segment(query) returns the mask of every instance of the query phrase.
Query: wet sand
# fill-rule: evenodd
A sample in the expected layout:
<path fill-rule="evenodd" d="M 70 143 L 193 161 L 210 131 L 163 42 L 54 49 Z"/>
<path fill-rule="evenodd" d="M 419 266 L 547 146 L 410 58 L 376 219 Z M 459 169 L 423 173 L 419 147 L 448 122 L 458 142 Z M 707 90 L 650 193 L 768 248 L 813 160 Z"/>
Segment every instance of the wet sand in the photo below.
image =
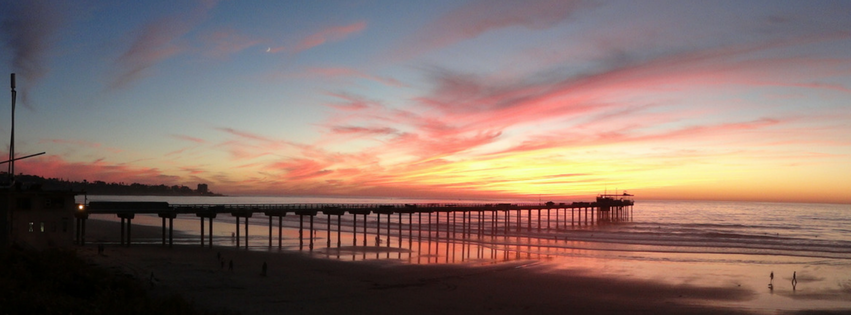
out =
<path fill-rule="evenodd" d="M 299 253 L 252 251 L 227 247 L 176 246 L 169 249 L 159 245 L 107 246 L 104 255 L 97 255 L 96 245 L 77 249 L 81 256 L 100 265 L 121 270 L 149 283 L 154 292 L 182 294 L 201 307 L 216 310 L 232 310 L 247 314 L 346 314 L 357 313 L 380 314 L 687 314 L 752 314 L 754 310 L 747 307 L 748 302 L 766 296 L 763 290 L 731 283 L 708 284 L 700 281 L 675 283 L 631 277 L 618 277 L 581 268 L 573 269 L 546 261 L 530 260 L 496 263 L 433 265 L 414 265 L 385 260 L 350 262 L 311 258 Z M 159 228 L 142 226 L 132 231 L 141 237 L 159 237 L 161 232 Z M 117 224 L 103 221 L 88 225 L 109 233 L 117 230 Z M 268 265 L 268 275 L 261 275 L 263 262 Z M 234 271 L 228 271 L 228 263 L 233 260 Z M 221 255 L 225 263 L 223 267 L 216 255 Z M 97 232 L 92 232 L 92 239 L 97 239 Z"/>
<path fill-rule="evenodd" d="M 703 300 L 722 301 L 736 301 L 750 298 L 753 293 L 745 289 L 696 287 L 590 277 L 567 271 L 554 271 L 530 261 L 477 266 L 460 265 L 405 265 L 379 261 L 369 262 L 344 262 L 309 258 L 298 254 L 255 252 L 242 250 L 183 246 L 170 249 L 148 245 L 128 248 L 108 247 L 103 256 L 97 255 L 96 249 L 88 247 L 80 250 L 82 256 L 104 266 L 119 268 L 145 281 L 153 274 L 152 290 L 167 293 L 180 293 L 204 308 L 236 310 L 245 314 L 322 314 L 345 313 L 396 314 L 517 314 L 521 313 L 558 314 L 570 313 L 587 314 L 643 313 L 650 314 L 718 314 L 745 313 L 734 309 L 706 307 L 697 303 Z M 219 252 L 227 262 L 233 260 L 234 268 L 232 272 L 216 258 Z M 264 261 L 268 266 L 268 276 L 260 275 Z"/>

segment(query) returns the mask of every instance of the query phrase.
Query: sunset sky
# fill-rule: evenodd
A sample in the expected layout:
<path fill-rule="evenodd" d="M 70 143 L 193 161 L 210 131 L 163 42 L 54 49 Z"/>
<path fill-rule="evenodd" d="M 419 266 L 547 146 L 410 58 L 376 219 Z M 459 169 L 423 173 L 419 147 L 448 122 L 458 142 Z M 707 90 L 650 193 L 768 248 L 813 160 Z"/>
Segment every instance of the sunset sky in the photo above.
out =
<path fill-rule="evenodd" d="M 310 195 L 577 200 L 608 190 L 627 190 L 642 199 L 692 199 L 790 201 L 851 203 L 851 1 L 234 1 L 19 1 L 0 4 L 0 73 L 7 89 L 10 72 L 17 74 L 16 156 L 47 151 L 45 155 L 16 163 L 16 172 L 76 180 L 195 186 L 207 182 L 213 191 L 233 195 Z M 4 88 L 0 111 L 0 134 L 8 155 L 10 127 L 10 91 Z"/>

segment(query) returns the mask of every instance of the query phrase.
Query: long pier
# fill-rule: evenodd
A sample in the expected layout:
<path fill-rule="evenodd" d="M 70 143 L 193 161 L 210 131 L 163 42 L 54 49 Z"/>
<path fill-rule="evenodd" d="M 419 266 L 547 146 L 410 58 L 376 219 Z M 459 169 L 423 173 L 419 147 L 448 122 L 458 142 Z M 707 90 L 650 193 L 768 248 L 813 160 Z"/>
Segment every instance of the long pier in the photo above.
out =
<path fill-rule="evenodd" d="M 431 236 L 433 223 L 438 236 L 443 230 L 448 238 L 450 230 L 454 235 L 460 213 L 462 235 L 501 235 L 539 232 L 543 230 L 561 230 L 569 227 L 595 225 L 601 222 L 632 221 L 634 201 L 628 193 L 622 195 L 599 195 L 594 202 L 518 204 L 510 203 L 468 204 L 434 203 L 404 204 L 170 204 L 166 202 L 117 202 L 93 201 L 86 205 L 80 205 L 75 215 L 77 227 L 75 243 L 85 245 L 85 222 L 91 214 L 115 214 L 121 221 L 121 246 L 130 246 L 132 242 L 131 235 L 132 221 L 137 214 L 155 214 L 162 219 L 162 246 L 173 246 L 174 219 L 179 215 L 199 217 L 200 221 L 200 245 L 213 247 L 213 219 L 229 216 L 235 220 L 234 239 L 237 247 L 243 246 L 242 229 L 244 233 L 244 246 L 248 249 L 249 233 L 249 218 L 260 215 L 268 217 L 268 235 L 269 247 L 273 246 L 274 219 L 277 218 L 277 243 L 279 250 L 283 243 L 283 217 L 288 216 L 299 216 L 299 249 L 304 247 L 305 218 L 308 220 L 309 250 L 314 248 L 315 218 L 321 213 L 325 216 L 326 247 L 332 246 L 331 232 L 336 227 L 336 246 L 341 247 L 342 217 L 351 215 L 352 246 L 359 246 L 358 234 L 362 235 L 362 246 L 368 246 L 368 234 L 375 234 L 377 244 L 382 234 L 388 236 L 386 246 L 390 247 L 391 225 L 391 215 L 397 215 L 397 236 L 401 238 L 406 227 L 410 238 L 415 225 L 420 232 L 425 226 Z M 370 228 L 367 223 L 370 218 L 375 218 L 377 223 Z M 423 225 L 423 216 L 426 216 L 427 223 Z M 382 217 L 387 225 L 382 228 Z M 359 216 L 362 223 L 359 230 Z M 436 217 L 434 224 L 431 216 Z"/>

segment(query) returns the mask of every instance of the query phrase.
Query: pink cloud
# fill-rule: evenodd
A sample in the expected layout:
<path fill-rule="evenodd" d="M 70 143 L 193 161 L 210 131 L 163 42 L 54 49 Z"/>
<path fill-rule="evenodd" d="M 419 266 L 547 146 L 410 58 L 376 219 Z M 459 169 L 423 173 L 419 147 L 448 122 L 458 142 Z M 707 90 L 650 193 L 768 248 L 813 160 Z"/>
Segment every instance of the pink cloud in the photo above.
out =
<path fill-rule="evenodd" d="M 284 140 L 280 140 L 267 137 L 236 129 L 225 127 L 216 128 L 216 129 L 236 137 L 235 139 L 225 141 L 215 146 L 223 148 L 230 153 L 232 158 L 237 161 L 241 161 L 254 159 L 275 154 L 280 151 L 287 148 L 297 148 L 304 149 L 309 147 L 307 146 Z"/>
<path fill-rule="evenodd" d="M 306 180 L 325 176 L 333 173 L 333 170 L 328 169 L 331 163 L 322 163 L 316 160 L 310 159 L 292 159 L 292 160 L 277 162 L 270 164 L 265 168 L 285 172 L 285 177 L 289 180 Z"/>
<path fill-rule="evenodd" d="M 206 171 L 200 168 L 196 167 L 181 167 L 180 169 L 192 175 L 204 174 Z"/>
<path fill-rule="evenodd" d="M 480 182 L 496 185 L 535 180 L 540 185 L 560 185 L 574 183 L 592 183 L 604 180 L 593 174 L 568 175 L 551 178 L 515 178 L 501 179 L 463 169 L 464 161 L 487 163 L 519 154 L 554 149 L 566 150 L 624 144 L 666 145 L 684 141 L 709 144 L 734 139 L 752 148 L 774 144 L 760 137 L 767 134 L 791 134 L 788 118 L 740 118 L 735 121 L 704 121 L 701 117 L 716 115 L 721 109 L 682 108 L 676 106 L 683 91 L 711 89 L 737 89 L 743 86 L 759 86 L 765 83 L 757 79 L 768 75 L 777 81 L 776 85 L 842 91 L 841 87 L 801 84 L 797 80 L 811 80 L 785 74 L 796 68 L 825 69 L 836 67 L 835 61 L 798 58 L 755 62 L 749 57 L 788 45 L 797 45 L 793 42 L 731 46 L 718 49 L 667 54 L 633 62 L 613 64 L 602 63 L 597 72 L 567 73 L 560 77 L 549 74 L 549 80 L 541 80 L 535 76 L 503 79 L 433 70 L 430 75 L 434 88 L 404 106 L 392 107 L 381 106 L 380 102 L 349 94 L 327 94 L 343 101 L 329 106 L 346 110 L 332 113 L 324 126 L 330 131 L 320 143 L 345 144 L 353 135 L 379 140 L 376 145 L 360 152 L 373 152 L 376 158 L 384 154 L 408 157 L 400 164 L 379 162 L 382 167 L 345 176 L 335 171 L 334 191 L 406 190 L 413 195 L 420 191 L 478 190 L 491 193 L 495 191 Z M 671 100 L 623 101 L 661 89 L 670 91 Z M 308 168 L 312 171 L 348 169 L 349 161 L 332 165 Z M 533 131 L 513 132 L 517 129 L 558 122 L 562 126 L 546 125 L 538 135 Z M 693 153 L 688 159 L 707 158 L 705 153 Z M 508 141 L 499 147 L 486 148 L 502 140 Z M 302 189 L 317 188 L 315 181 Z M 439 185 L 422 183 L 422 181 L 443 182 Z M 477 181 L 466 180 L 470 176 L 476 177 Z"/>
<path fill-rule="evenodd" d="M 185 147 L 183 148 L 169 152 L 163 155 L 166 157 L 168 157 L 182 154 L 183 153 L 192 148 L 189 147 Z"/>
<path fill-rule="evenodd" d="M 394 59 L 406 59 L 419 54 L 451 45 L 458 42 L 474 38 L 491 31 L 517 26 L 532 29 L 544 29 L 552 27 L 572 16 L 576 11 L 586 6 L 585 1 L 547 0 L 543 1 L 523 2 L 504 0 L 493 1 L 485 0 L 479 0 L 462 6 L 446 14 L 435 21 L 424 26 L 416 33 L 401 43 L 399 48 L 393 53 Z"/>
<path fill-rule="evenodd" d="M 166 175 L 157 168 L 135 167 L 124 164 L 109 163 L 102 159 L 98 159 L 93 162 L 69 162 L 56 155 L 46 155 L 30 159 L 22 160 L 16 164 L 16 170 L 28 174 L 33 174 L 50 178 L 61 178 L 80 181 L 85 180 L 99 180 L 107 182 L 116 182 L 152 184 L 175 184 L 179 182 L 179 177 Z"/>
<path fill-rule="evenodd" d="M 247 132 L 238 130 L 232 128 L 224 127 L 216 128 L 217 130 L 226 132 L 227 133 L 238 136 L 240 138 L 250 140 L 254 140 L 264 142 L 275 142 L 274 140 Z"/>
<path fill-rule="evenodd" d="M 266 51 L 268 53 L 273 53 L 271 54 L 279 53 L 285 51 L 286 51 L 287 47 L 283 46 L 279 46 L 277 47 L 268 47 Z"/>
<path fill-rule="evenodd" d="M 517 153 L 560 148 L 581 147 L 645 142 L 660 145 L 665 141 L 678 141 L 687 139 L 693 142 L 703 141 L 713 138 L 730 139 L 742 136 L 745 131 L 762 129 L 780 124 L 780 120 L 765 118 L 752 121 L 694 126 L 645 134 L 640 134 L 637 130 L 639 125 L 619 132 L 600 132 L 590 136 L 585 134 L 573 133 L 568 130 L 551 134 L 534 136 L 518 145 L 493 154 L 493 156 L 511 155 Z"/>
<path fill-rule="evenodd" d="M 367 24 L 365 21 L 359 21 L 349 25 L 328 27 L 310 35 L 301 40 L 292 50 L 296 53 L 330 42 L 342 40 L 352 34 L 360 32 L 366 28 Z"/>
<path fill-rule="evenodd" d="M 257 45 L 261 43 L 261 41 L 238 33 L 232 29 L 225 29 L 207 34 L 201 38 L 206 44 L 207 48 L 205 54 L 215 58 L 223 58 Z"/>
<path fill-rule="evenodd" d="M 332 132 L 339 134 L 357 134 L 380 135 L 392 135 L 400 133 L 395 129 L 387 127 L 379 128 L 360 127 L 352 126 L 336 126 L 332 128 Z"/>
<path fill-rule="evenodd" d="M 359 96 L 343 93 L 329 93 L 331 92 L 325 94 L 341 100 L 344 102 L 336 103 L 331 103 L 327 105 L 342 110 L 351 111 L 362 110 L 373 107 L 381 107 L 376 101 L 372 101 Z"/>
<path fill-rule="evenodd" d="M 358 70 L 350 68 L 312 68 L 307 70 L 308 75 L 326 77 L 357 77 L 374 81 L 390 86 L 399 87 L 404 87 L 405 85 L 396 79 L 385 77 L 370 75 Z"/>
<path fill-rule="evenodd" d="M 101 149 L 103 144 L 88 141 L 80 140 L 58 139 L 43 139 L 38 142 L 41 143 L 46 143 L 60 145 L 66 145 L 74 147 L 84 147 L 96 149 Z M 116 148 L 112 147 L 102 148 L 110 153 L 119 153 L 123 150 Z"/>
<path fill-rule="evenodd" d="M 205 140 L 200 138 L 183 135 L 171 135 L 171 137 L 178 139 L 187 141 L 192 142 L 198 144 L 203 144 L 207 142 Z"/>

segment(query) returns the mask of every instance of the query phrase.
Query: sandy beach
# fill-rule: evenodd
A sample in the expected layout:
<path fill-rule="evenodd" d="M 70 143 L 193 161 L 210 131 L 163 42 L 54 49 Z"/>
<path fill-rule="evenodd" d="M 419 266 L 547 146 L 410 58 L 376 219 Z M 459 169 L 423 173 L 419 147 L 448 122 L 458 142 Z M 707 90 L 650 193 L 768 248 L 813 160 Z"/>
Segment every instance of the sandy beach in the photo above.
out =
<path fill-rule="evenodd" d="M 180 293 L 204 308 L 234 310 L 246 314 L 331 314 L 335 313 L 406 314 L 519 314 L 523 313 L 554 314 L 574 313 L 587 314 L 643 313 L 648 314 L 716 314 L 747 313 L 740 310 L 702 306 L 701 301 L 736 301 L 750 298 L 753 293 L 745 289 L 677 286 L 648 282 L 627 281 L 600 277 L 590 277 L 567 271 L 556 272 L 532 261 L 496 264 L 487 266 L 449 265 L 406 265 L 377 262 L 344 262 L 309 258 L 297 254 L 257 252 L 219 248 L 209 249 L 185 246 L 169 249 L 156 246 L 136 246 L 131 248 L 109 247 L 101 257 L 92 246 L 79 250 L 84 257 L 104 266 L 121 269 L 145 281 L 153 274 L 152 290 L 167 293 Z M 216 256 L 219 252 L 228 263 L 233 259 L 234 269 L 228 272 L 227 262 L 223 268 Z M 263 262 L 268 264 L 268 276 L 261 276 Z"/>
<path fill-rule="evenodd" d="M 550 314 L 748 314 L 756 311 L 741 306 L 763 294 L 746 285 L 727 283 L 711 285 L 698 281 L 694 284 L 657 281 L 631 277 L 617 277 L 581 269 L 558 268 L 556 264 L 535 260 L 521 260 L 499 263 L 477 263 L 437 265 L 411 265 L 388 260 L 349 262 L 312 258 L 300 253 L 252 251 L 227 247 L 204 248 L 184 245 L 168 248 L 157 245 L 107 246 L 104 255 L 98 255 L 96 246 L 90 245 L 78 249 L 79 256 L 105 267 L 118 269 L 150 284 L 152 292 L 182 294 L 202 308 L 237 311 L 243 314 L 342 314 L 357 313 L 380 314 Z M 114 222 L 92 220 L 91 240 L 98 239 L 98 233 L 113 233 Z M 161 231 L 155 227 L 139 226 L 133 233 L 142 237 L 156 237 Z M 268 265 L 267 276 L 261 275 L 264 262 Z M 233 271 L 228 270 L 229 261 L 233 261 Z"/>

